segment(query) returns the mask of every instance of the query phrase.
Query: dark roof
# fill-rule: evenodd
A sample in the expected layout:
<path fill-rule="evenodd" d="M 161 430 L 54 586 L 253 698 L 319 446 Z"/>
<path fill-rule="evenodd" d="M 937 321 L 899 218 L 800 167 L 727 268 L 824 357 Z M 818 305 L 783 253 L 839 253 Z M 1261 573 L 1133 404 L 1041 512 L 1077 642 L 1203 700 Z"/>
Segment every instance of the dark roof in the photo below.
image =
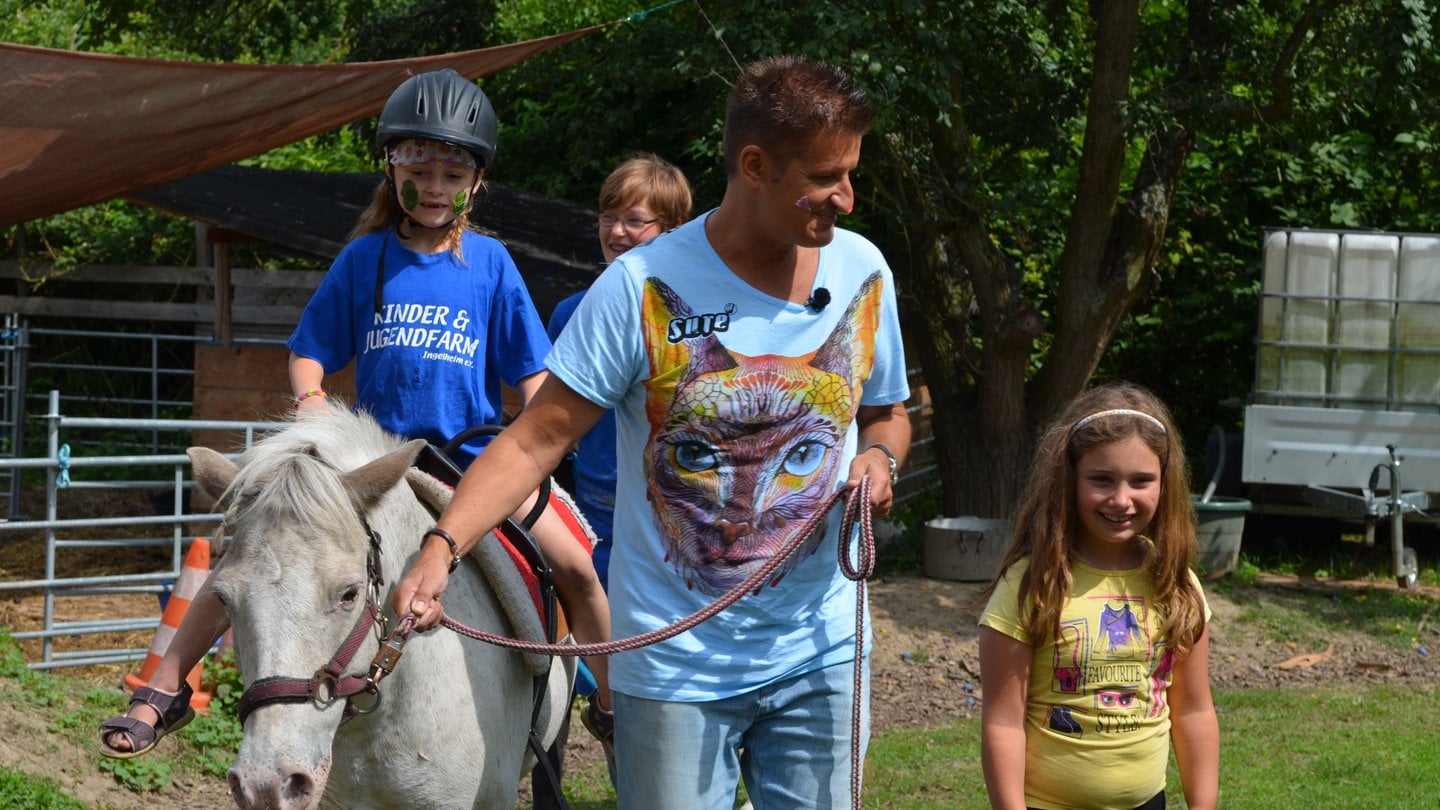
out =
<path fill-rule="evenodd" d="M 275 170 L 229 165 L 130 195 L 136 202 L 240 233 L 271 244 L 277 251 L 323 261 L 330 261 L 345 244 L 347 235 L 370 200 L 381 177 L 380 173 L 346 174 Z M 471 219 L 505 243 L 526 281 L 539 313 L 546 319 L 558 301 L 588 285 L 600 268 L 594 209 L 494 183 L 487 183 L 487 191 L 477 204 Z"/>

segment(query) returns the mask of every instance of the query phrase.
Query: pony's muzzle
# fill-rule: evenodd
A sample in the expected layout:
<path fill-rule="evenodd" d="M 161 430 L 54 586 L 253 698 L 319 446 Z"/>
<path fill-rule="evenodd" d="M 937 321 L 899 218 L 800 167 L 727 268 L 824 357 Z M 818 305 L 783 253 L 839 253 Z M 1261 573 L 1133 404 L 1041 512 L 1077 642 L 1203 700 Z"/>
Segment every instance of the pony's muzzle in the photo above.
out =
<path fill-rule="evenodd" d="M 228 772 L 228 783 L 232 799 L 241 810 L 308 810 L 318 804 L 321 788 L 310 771 L 301 765 L 283 766 L 275 769 L 237 764 Z"/>

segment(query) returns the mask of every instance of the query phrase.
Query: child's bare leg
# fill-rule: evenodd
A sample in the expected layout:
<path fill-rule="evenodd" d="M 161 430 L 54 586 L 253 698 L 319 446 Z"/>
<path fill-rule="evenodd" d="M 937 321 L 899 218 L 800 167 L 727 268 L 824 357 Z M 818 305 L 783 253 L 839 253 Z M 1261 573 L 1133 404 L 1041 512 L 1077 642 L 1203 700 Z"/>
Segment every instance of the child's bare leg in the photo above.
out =
<path fill-rule="evenodd" d="M 223 604 L 211 589 L 211 578 L 207 578 L 193 599 L 170 643 L 146 685 L 168 694 L 177 694 L 191 669 L 197 664 L 214 643 L 229 627 L 228 614 Z M 128 714 L 136 719 L 153 726 L 160 719 L 152 706 L 142 703 L 133 704 Z M 105 744 L 118 751 L 130 751 L 130 742 L 124 733 L 114 732 L 107 736 Z"/>
<path fill-rule="evenodd" d="M 571 631 L 576 641 L 583 644 L 602 643 L 610 640 L 610 618 L 608 600 L 586 550 L 566 525 L 551 509 L 547 509 L 530 530 L 552 571 L 558 596 L 565 610 Z M 607 656 L 586 656 L 585 661 L 597 684 L 596 699 L 603 710 L 610 710 Z M 517 517 L 528 513 L 533 497 L 516 512 Z"/>

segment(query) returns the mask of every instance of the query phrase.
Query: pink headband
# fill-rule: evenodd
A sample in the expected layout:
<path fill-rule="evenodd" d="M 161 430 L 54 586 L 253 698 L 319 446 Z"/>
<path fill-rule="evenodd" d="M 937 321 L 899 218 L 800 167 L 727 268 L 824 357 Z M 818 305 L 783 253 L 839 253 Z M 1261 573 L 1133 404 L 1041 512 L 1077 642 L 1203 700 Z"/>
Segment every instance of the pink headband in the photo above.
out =
<path fill-rule="evenodd" d="M 443 142 L 423 139 L 407 139 L 394 144 L 388 151 L 388 160 L 391 165 L 405 166 L 435 161 L 447 161 L 461 164 L 473 169 L 477 168 L 477 163 L 472 154 L 459 146 Z"/>

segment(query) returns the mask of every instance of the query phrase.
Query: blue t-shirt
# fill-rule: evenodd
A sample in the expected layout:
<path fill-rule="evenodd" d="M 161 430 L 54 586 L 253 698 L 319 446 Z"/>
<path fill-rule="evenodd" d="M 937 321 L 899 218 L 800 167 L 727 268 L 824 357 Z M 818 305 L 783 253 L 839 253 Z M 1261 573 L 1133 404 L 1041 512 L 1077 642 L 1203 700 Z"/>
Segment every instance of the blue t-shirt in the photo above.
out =
<path fill-rule="evenodd" d="M 600 419 L 579 441 L 572 459 L 575 501 L 597 536 L 592 561 L 602 584 L 608 589 L 608 564 L 613 527 L 617 465 L 615 436 L 616 424 L 613 412 L 607 411 Z M 561 301 L 554 309 L 547 327 L 547 332 L 552 342 L 556 340 L 586 293 L 582 291 Z"/>
<path fill-rule="evenodd" d="M 622 638 L 660 629 L 707 606 L 774 556 L 845 482 L 857 443 L 856 412 L 861 405 L 882 406 L 904 401 L 909 394 L 892 276 L 879 250 L 860 236 L 843 230 L 821 251 L 815 284 L 831 292 L 831 303 L 819 312 L 762 293 L 732 274 L 704 236 L 707 215 L 622 254 L 593 284 L 546 360 L 551 372 L 588 400 L 617 412 L 618 477 L 610 583 L 613 637 Z M 809 542 L 764 585 L 724 612 L 671 640 L 611 657 L 610 684 L 623 693 L 656 700 L 705 701 L 730 697 L 826 666 L 854 660 L 856 584 L 845 578 L 837 562 L 838 509 L 824 523 L 823 538 Z"/>
<path fill-rule="evenodd" d="M 502 416 L 502 381 L 511 386 L 542 369 L 550 343 L 519 272 L 502 244 L 494 238 L 467 232 L 462 240 L 462 259 L 449 250 L 423 255 L 408 249 L 392 230 L 359 236 L 342 250 L 311 299 L 287 345 L 292 352 L 319 362 L 327 374 L 335 373 L 355 359 L 356 407 L 368 410 L 385 429 L 408 438 L 424 438 L 440 446 L 471 426 L 498 424 Z M 385 249 L 383 301 L 377 314 L 375 287 L 381 249 Z M 468 443 L 456 456 L 462 467 L 468 465 L 487 438 Z"/>

